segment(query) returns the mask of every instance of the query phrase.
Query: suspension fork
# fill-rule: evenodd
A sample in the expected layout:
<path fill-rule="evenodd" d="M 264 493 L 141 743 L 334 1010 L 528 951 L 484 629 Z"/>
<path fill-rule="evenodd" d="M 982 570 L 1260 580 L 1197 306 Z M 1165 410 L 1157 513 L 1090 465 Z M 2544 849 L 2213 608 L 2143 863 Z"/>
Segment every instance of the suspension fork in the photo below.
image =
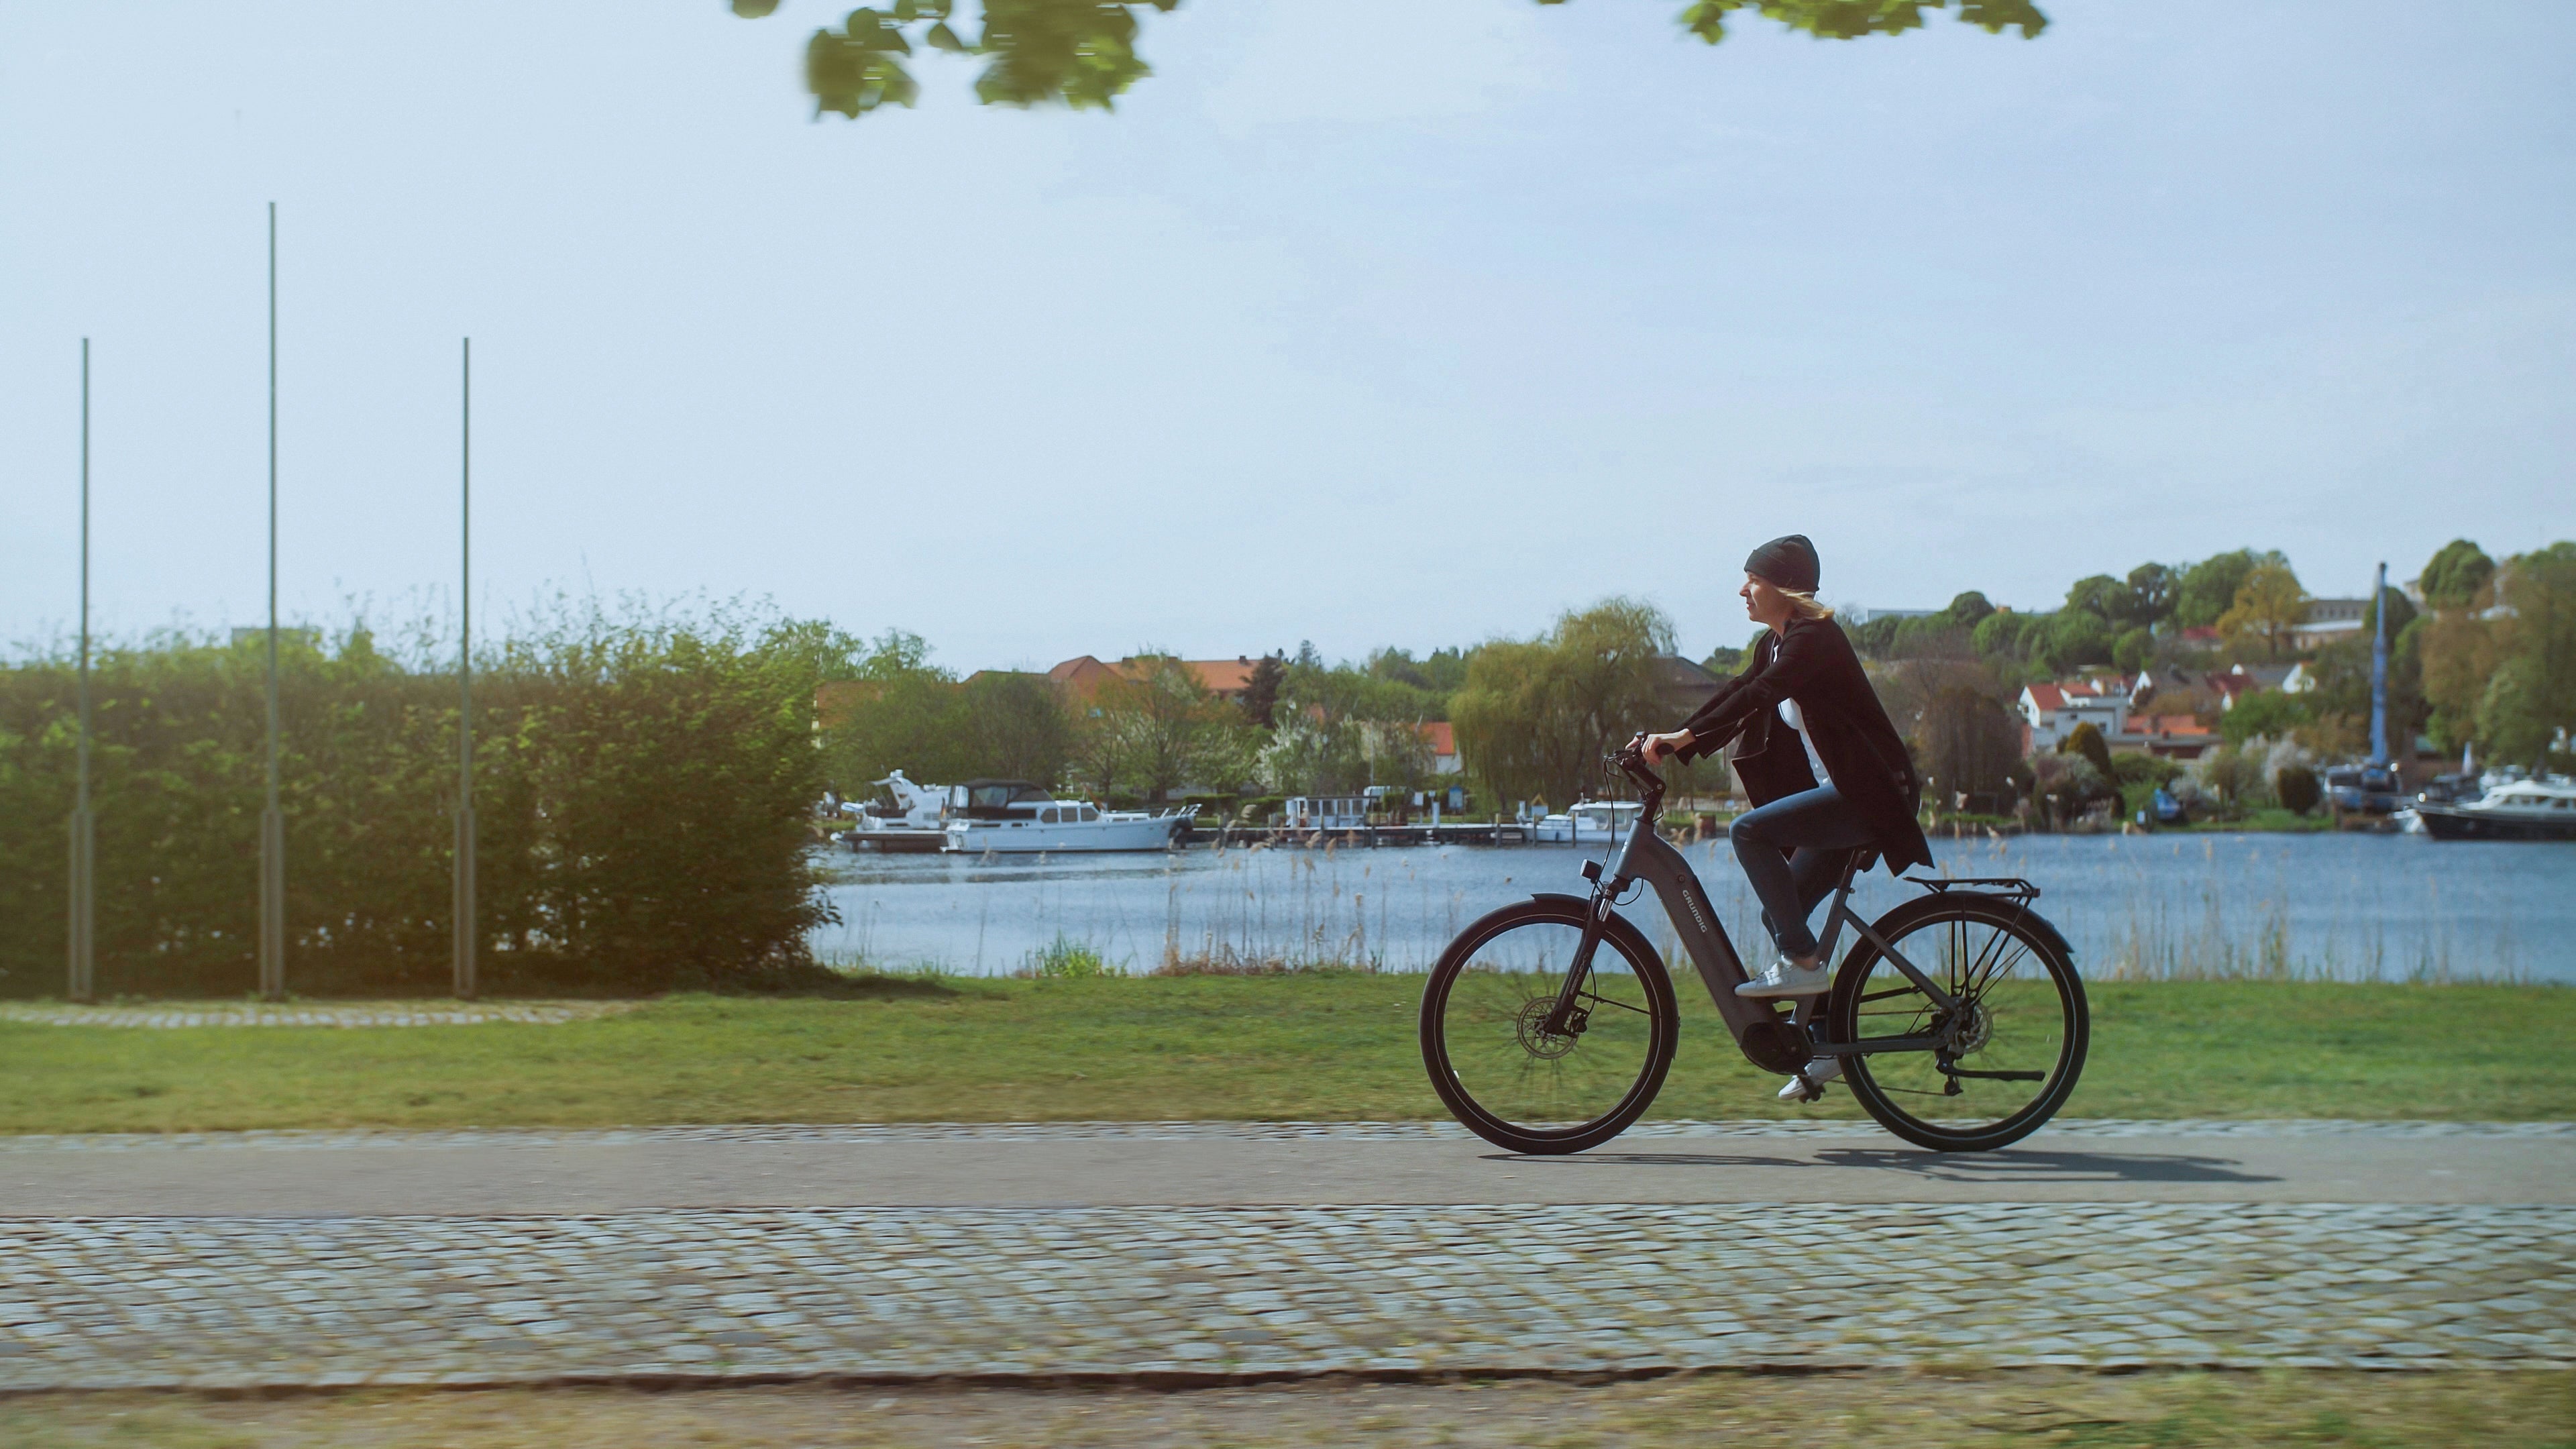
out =
<path fill-rule="evenodd" d="M 1575 955 L 1542 1030 L 1551 1035 L 1576 1035 L 1588 1024 L 1588 1015 L 1578 1004 L 1589 977 L 1592 961 L 1605 932 L 1612 909 L 1612 892 L 1596 881 Z"/>

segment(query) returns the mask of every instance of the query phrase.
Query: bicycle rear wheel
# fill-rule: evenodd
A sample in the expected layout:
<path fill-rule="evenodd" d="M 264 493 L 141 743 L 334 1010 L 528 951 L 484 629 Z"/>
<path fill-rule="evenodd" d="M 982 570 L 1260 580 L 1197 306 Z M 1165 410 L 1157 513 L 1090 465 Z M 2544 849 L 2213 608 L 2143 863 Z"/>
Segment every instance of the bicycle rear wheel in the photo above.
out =
<path fill-rule="evenodd" d="M 1483 916 L 1454 939 L 1430 973 L 1421 1012 L 1421 1046 L 1433 1087 L 1458 1120 L 1486 1140 L 1511 1151 L 1535 1154 L 1572 1154 L 1608 1141 L 1642 1115 L 1663 1083 L 1678 1041 L 1678 1007 L 1659 958 L 1632 926 L 1614 916 L 1607 925 L 1579 993 L 1570 1031 L 1548 1029 L 1582 934 L 1586 905 L 1569 899 L 1524 901 Z"/>
<path fill-rule="evenodd" d="M 1954 1007 L 1941 1008 L 1864 936 L 1838 971 L 1829 1005 L 1831 1038 L 1839 1043 L 1954 1033 L 1951 1049 L 1891 1051 L 1845 1057 L 1845 1078 L 1864 1110 L 1896 1136 L 1935 1150 L 1974 1151 L 2001 1148 L 2033 1132 L 2062 1106 L 2077 1084 L 2089 1044 L 2089 1014 L 2083 987 L 2061 937 L 2013 899 L 1951 891 L 1908 903 L 1873 923 L 1873 929 L 1918 970 L 1955 998 Z"/>

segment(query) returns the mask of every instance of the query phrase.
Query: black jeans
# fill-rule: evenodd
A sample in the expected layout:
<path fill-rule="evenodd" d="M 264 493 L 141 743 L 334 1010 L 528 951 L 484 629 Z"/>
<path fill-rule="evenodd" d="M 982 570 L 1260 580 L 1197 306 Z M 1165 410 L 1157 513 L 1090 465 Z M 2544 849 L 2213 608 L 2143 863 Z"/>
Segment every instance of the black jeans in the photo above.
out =
<path fill-rule="evenodd" d="M 1814 906 L 1838 884 L 1854 850 L 1872 844 L 1875 838 L 1854 808 L 1830 785 L 1777 799 L 1734 820 L 1729 838 L 1764 911 L 1764 922 L 1782 953 L 1796 958 L 1812 955 L 1819 946 L 1806 921 Z"/>

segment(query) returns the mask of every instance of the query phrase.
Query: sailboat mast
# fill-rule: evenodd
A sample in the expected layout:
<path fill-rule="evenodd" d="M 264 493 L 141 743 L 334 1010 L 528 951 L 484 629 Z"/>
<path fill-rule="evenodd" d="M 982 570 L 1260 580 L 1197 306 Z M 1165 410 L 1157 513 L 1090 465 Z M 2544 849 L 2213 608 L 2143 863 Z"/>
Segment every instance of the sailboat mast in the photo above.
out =
<path fill-rule="evenodd" d="M 2371 686 L 2371 765 L 2386 766 L 2390 760 L 2386 713 L 2388 645 L 2386 565 L 2383 560 L 2378 567 L 2372 605 L 2376 623 L 2373 648 Z"/>

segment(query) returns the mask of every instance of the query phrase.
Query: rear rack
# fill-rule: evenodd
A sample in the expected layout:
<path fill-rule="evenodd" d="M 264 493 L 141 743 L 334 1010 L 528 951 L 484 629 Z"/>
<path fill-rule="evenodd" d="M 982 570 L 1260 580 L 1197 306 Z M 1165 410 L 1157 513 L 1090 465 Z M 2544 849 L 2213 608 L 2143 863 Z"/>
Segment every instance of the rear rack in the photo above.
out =
<path fill-rule="evenodd" d="M 1908 876 L 1905 880 L 1938 894 L 1943 894 L 1955 888 L 1976 888 L 1984 892 L 2013 898 L 2025 905 L 2041 895 L 2041 888 L 2022 878 L 1946 878 L 1936 879 Z"/>

